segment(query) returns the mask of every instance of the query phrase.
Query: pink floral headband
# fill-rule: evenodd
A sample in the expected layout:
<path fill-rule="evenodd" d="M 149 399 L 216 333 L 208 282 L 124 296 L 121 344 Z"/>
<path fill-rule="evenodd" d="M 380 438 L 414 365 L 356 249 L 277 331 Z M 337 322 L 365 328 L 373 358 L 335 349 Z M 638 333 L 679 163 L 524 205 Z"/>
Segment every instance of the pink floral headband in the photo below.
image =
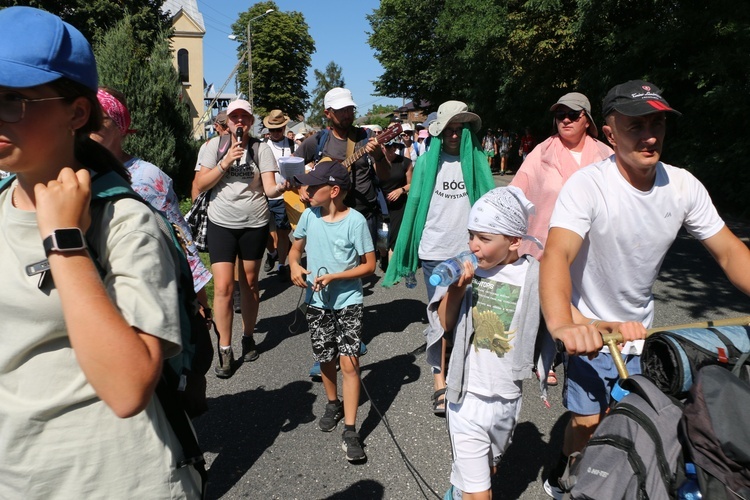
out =
<path fill-rule="evenodd" d="M 131 117 L 129 112 L 125 105 L 112 95 L 104 90 L 100 89 L 97 92 L 97 98 L 104 111 L 115 123 L 123 136 L 134 133 L 137 131 L 129 128 L 131 124 Z"/>

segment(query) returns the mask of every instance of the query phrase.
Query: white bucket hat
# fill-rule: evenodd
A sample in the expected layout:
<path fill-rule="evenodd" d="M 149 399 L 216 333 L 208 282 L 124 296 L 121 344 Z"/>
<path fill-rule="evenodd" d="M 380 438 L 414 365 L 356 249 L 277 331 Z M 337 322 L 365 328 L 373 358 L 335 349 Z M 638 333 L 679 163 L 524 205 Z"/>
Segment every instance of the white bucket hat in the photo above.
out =
<path fill-rule="evenodd" d="M 437 118 L 433 122 L 429 124 L 429 133 L 433 136 L 439 136 L 442 132 L 444 128 L 449 122 L 464 123 L 468 123 L 475 134 L 481 129 L 481 118 L 476 114 L 468 111 L 468 107 L 465 103 L 458 101 L 447 101 L 439 106 L 437 113 Z"/>

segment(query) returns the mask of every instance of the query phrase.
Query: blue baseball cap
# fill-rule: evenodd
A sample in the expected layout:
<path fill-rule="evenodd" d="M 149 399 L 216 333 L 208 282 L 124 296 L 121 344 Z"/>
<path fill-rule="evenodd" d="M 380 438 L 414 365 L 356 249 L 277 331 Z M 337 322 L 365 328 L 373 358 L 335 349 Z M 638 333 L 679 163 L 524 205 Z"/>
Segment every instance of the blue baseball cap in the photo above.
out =
<path fill-rule="evenodd" d="M 12 88 L 26 88 L 46 84 L 64 77 L 81 84 L 95 91 L 98 87 L 98 78 L 95 59 L 91 46 L 81 32 L 55 15 L 32 7 L 16 6 L 0 10 L 0 85 Z"/>

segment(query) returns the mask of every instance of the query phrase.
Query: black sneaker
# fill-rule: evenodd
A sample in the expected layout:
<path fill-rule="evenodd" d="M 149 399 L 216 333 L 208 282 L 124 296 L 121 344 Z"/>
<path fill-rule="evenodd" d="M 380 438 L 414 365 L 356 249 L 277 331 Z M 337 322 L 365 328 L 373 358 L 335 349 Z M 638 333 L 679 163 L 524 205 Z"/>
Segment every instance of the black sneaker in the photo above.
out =
<path fill-rule="evenodd" d="M 346 453 L 347 460 L 351 462 L 358 462 L 366 459 L 366 455 L 360 441 L 359 434 L 355 431 L 345 430 L 342 435 L 342 448 Z"/>
<path fill-rule="evenodd" d="M 222 378 L 230 378 L 233 373 L 233 369 L 234 361 L 233 352 L 231 348 L 225 351 L 220 348 L 218 350 L 218 363 L 215 367 L 215 373 L 217 377 Z"/>
<path fill-rule="evenodd" d="M 278 254 L 274 256 L 267 252 L 267 256 L 264 265 L 263 270 L 267 273 L 271 272 L 273 270 L 278 258 Z"/>
<path fill-rule="evenodd" d="M 278 268 L 278 274 L 280 281 L 286 283 L 291 281 L 290 278 L 290 269 L 289 265 L 280 265 Z"/>
<path fill-rule="evenodd" d="M 324 415 L 320 419 L 318 423 L 320 430 L 327 432 L 331 432 L 336 428 L 337 424 L 344 416 L 344 411 L 342 401 L 337 401 L 334 403 L 326 403 Z"/>
<path fill-rule="evenodd" d="M 242 340 L 242 357 L 243 361 L 247 362 L 251 362 L 256 360 L 259 358 L 259 354 L 257 350 L 254 338 L 243 335 Z"/>

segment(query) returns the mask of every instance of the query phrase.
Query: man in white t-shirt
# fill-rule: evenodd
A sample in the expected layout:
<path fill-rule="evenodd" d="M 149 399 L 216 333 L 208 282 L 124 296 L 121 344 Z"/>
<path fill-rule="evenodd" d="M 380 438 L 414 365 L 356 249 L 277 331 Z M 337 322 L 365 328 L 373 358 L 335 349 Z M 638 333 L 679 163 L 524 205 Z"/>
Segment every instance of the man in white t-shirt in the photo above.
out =
<path fill-rule="evenodd" d="M 606 124 L 601 128 L 616 152 L 613 156 L 575 172 L 562 188 L 551 219 L 548 240 L 541 266 L 540 291 L 543 313 L 552 336 L 562 341 L 569 356 L 564 404 L 573 413 L 565 433 L 562 453 L 544 486 L 547 493 L 554 498 L 563 498 L 558 479 L 570 454 L 584 448 L 609 404 L 609 393 L 618 377 L 610 353 L 602 351 L 601 332 L 619 330 L 626 342 L 622 349 L 630 374 L 640 372 L 639 357 L 646 331 L 653 321 L 654 302 L 652 289 L 665 255 L 682 226 L 700 240 L 718 262 L 732 283 L 745 293 L 750 295 L 750 251 L 726 226 L 716 211 L 704 186 L 688 171 L 660 162 L 666 127 L 666 113 L 679 114 L 662 98 L 660 89 L 650 83 L 638 80 L 614 86 L 604 98 L 603 108 Z"/>

